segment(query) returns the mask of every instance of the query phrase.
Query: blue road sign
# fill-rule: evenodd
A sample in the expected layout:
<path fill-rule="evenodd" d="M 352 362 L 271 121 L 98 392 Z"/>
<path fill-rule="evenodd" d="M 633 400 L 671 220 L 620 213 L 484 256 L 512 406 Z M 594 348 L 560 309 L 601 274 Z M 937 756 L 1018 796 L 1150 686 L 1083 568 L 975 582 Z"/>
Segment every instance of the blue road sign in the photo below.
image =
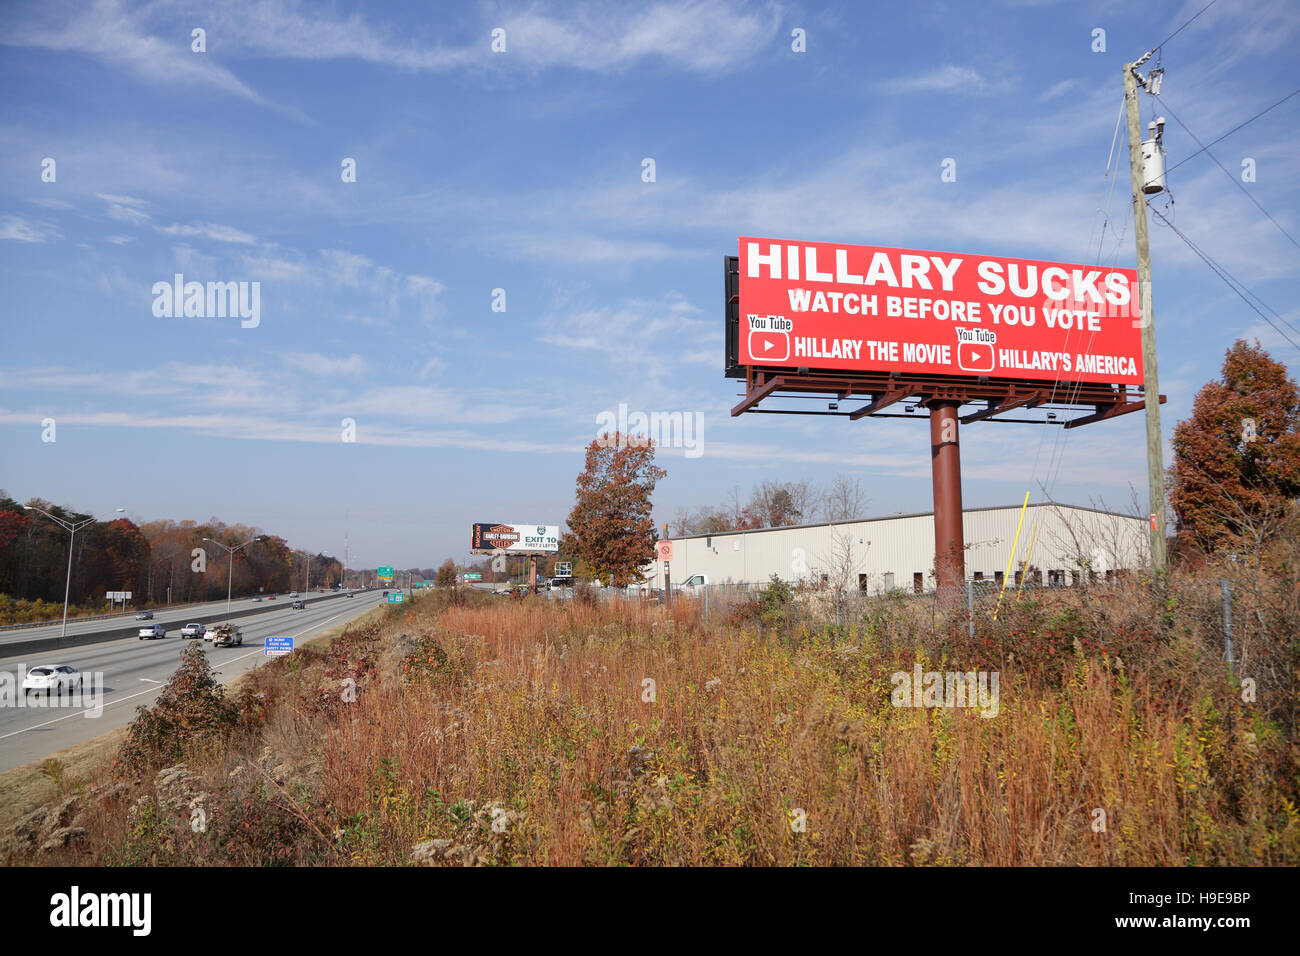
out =
<path fill-rule="evenodd" d="M 285 656 L 291 654 L 294 649 L 293 643 L 295 638 L 284 636 L 274 636 L 265 638 L 265 652 L 267 656 Z"/>

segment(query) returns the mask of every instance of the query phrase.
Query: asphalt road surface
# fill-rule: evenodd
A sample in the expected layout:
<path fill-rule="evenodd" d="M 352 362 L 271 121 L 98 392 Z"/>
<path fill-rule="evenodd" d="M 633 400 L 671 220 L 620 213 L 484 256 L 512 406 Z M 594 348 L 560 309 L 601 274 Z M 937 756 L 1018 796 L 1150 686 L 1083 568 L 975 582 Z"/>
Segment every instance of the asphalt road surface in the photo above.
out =
<path fill-rule="evenodd" d="M 287 600 L 275 611 L 231 618 L 243 631 L 243 646 L 215 648 L 208 642 L 180 638 L 181 618 L 165 639 L 143 641 L 133 637 L 29 655 L 16 654 L 6 647 L 0 655 L 0 671 L 17 691 L 0 700 L 0 771 L 9 770 L 130 723 L 137 706 L 150 704 L 177 668 L 181 648 L 192 642 L 203 645 L 222 684 L 266 661 L 264 642 L 267 636 L 294 636 L 295 644 L 335 627 L 381 603 L 380 591 L 359 592 L 353 597 L 309 602 L 303 610 L 292 611 Z M 28 706 L 20 686 L 28 668 L 45 664 L 69 664 L 82 672 L 87 692 L 91 690 L 96 673 L 102 675 L 102 714 L 86 716 L 95 709 L 84 700 L 79 708 Z"/>
<path fill-rule="evenodd" d="M 223 612 L 227 606 L 225 600 L 193 605 L 174 610 L 157 610 L 150 621 L 135 621 L 135 611 L 97 620 L 81 620 L 70 618 L 67 625 L 67 635 L 73 635 L 119 631 L 123 632 L 152 623 L 161 624 L 168 630 L 170 638 L 195 616 Z M 61 633 L 62 623 L 60 619 L 48 625 L 0 630 L 0 647 L 47 638 L 58 638 Z M 230 614 L 235 615 L 251 609 L 260 609 L 292 600 L 287 593 L 277 595 L 274 601 L 257 601 L 251 598 L 235 600 L 230 603 Z M 301 598 L 308 603 L 319 600 L 347 600 L 332 592 L 320 593 L 312 591 Z M 357 599 L 365 593 L 379 592 L 358 592 Z"/>

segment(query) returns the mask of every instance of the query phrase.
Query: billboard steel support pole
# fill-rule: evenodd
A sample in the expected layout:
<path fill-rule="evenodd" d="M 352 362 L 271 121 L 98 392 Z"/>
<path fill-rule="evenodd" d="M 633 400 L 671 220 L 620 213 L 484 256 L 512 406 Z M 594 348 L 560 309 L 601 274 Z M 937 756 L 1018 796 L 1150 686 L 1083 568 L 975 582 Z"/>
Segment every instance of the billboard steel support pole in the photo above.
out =
<path fill-rule="evenodd" d="M 960 456 L 958 436 L 959 423 L 957 413 L 961 403 L 955 401 L 930 401 L 930 418 L 935 537 L 935 560 L 937 595 L 940 607 L 960 607 L 962 586 L 965 579 Z"/>

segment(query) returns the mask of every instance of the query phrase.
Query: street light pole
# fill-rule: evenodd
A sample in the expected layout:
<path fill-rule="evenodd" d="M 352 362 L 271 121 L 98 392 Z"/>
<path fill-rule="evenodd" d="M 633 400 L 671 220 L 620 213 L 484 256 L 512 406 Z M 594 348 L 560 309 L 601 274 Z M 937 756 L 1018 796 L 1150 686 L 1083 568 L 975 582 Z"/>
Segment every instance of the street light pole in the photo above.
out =
<path fill-rule="evenodd" d="M 310 589 L 310 564 L 312 555 L 304 550 L 295 550 L 293 553 L 302 555 L 305 560 L 305 572 L 303 592 L 305 595 Z"/>
<path fill-rule="evenodd" d="M 233 554 L 252 543 L 264 540 L 265 536 L 258 536 L 232 548 L 227 546 L 220 542 L 210 538 L 204 538 L 202 540 L 215 544 L 227 551 L 229 557 L 228 564 L 228 586 L 227 609 L 229 614 L 231 603 L 231 596 L 233 576 Z"/>
<path fill-rule="evenodd" d="M 66 627 L 70 589 L 70 579 L 75 533 L 79 530 L 94 522 L 96 519 L 92 516 L 77 522 L 68 522 L 41 509 L 28 505 L 24 505 L 25 510 L 35 510 L 49 518 L 70 532 L 67 574 L 65 581 L 65 597 L 61 633 L 61 638 L 66 636 Z"/>

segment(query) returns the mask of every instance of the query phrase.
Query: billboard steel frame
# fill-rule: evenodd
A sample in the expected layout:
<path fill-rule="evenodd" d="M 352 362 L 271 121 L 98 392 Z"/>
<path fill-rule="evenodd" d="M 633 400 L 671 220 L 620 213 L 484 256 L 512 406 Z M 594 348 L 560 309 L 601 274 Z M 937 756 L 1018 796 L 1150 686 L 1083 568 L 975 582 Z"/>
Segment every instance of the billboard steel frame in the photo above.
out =
<path fill-rule="evenodd" d="M 730 413 L 733 418 L 747 413 L 831 415 L 856 421 L 868 417 L 913 417 L 930 419 L 932 476 L 934 498 L 936 583 L 941 602 L 957 606 L 965 579 L 962 518 L 959 425 L 981 422 L 1060 424 L 1067 430 L 1146 409 L 1145 396 L 1141 387 L 1084 382 L 1051 383 L 984 376 L 966 377 L 801 368 L 746 366 L 738 364 L 739 317 L 739 257 L 724 256 L 725 345 L 725 376 L 744 380 L 745 390 Z M 1083 411 L 1082 415 L 1059 423 L 1051 420 L 998 418 L 1002 413 L 1024 408 L 1058 409 L 1064 413 Z M 819 399 L 829 402 L 826 410 L 799 408 L 759 408 L 762 403 L 784 399 Z M 888 407 L 911 400 L 930 411 L 928 417 L 885 411 Z M 866 402 L 859 407 L 844 413 L 828 406 L 858 398 Z M 962 405 L 983 406 L 959 415 Z M 1165 403 L 1166 395 L 1158 395 L 1158 403 Z"/>

